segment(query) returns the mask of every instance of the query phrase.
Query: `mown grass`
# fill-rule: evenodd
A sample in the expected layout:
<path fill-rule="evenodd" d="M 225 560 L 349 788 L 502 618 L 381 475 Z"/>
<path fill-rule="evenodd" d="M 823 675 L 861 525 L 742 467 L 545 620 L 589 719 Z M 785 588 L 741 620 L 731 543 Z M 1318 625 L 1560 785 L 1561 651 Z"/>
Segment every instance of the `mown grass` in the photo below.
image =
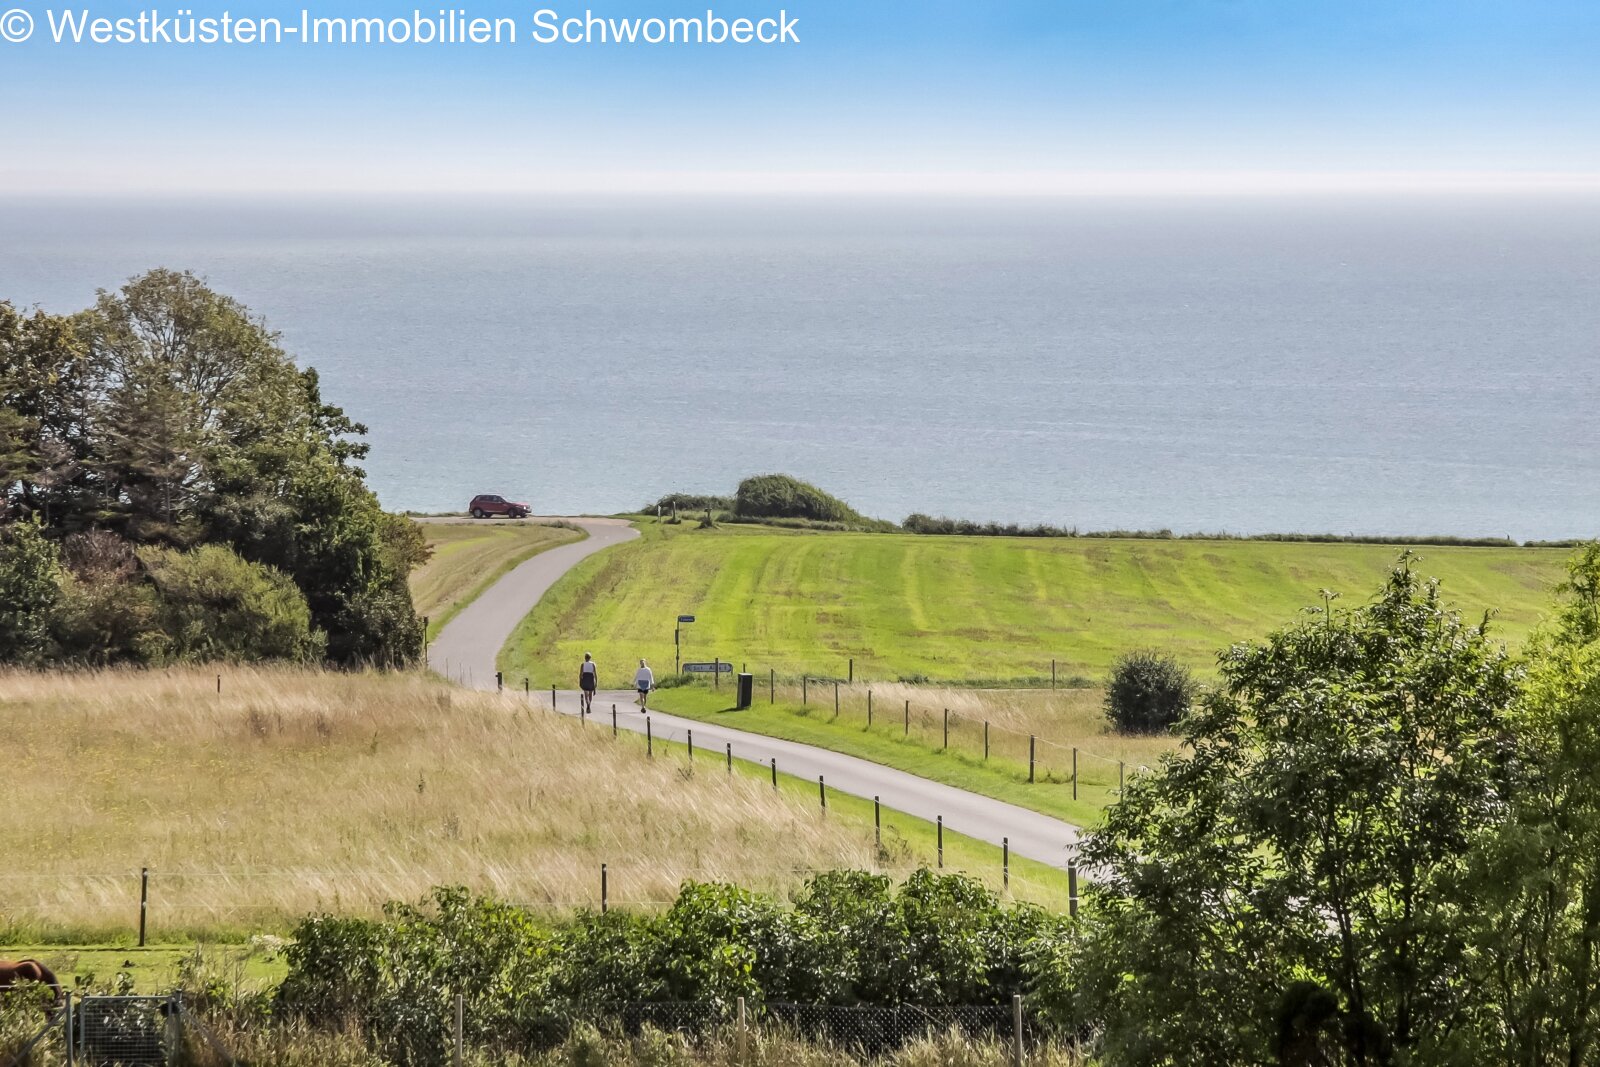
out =
<path fill-rule="evenodd" d="M 689 661 L 719 658 L 784 676 L 849 677 L 865 681 L 921 680 L 967 684 L 975 680 L 1037 684 L 1050 677 L 1099 680 L 1122 652 L 1150 646 L 1169 652 L 1204 674 L 1212 671 L 1217 649 L 1288 624 L 1327 589 L 1363 599 L 1379 586 L 1401 549 L 1379 545 L 1232 541 L 1068 540 L 798 532 L 742 527 L 702 528 L 643 521 L 643 538 L 586 560 L 560 581 L 519 628 L 500 658 L 509 672 L 565 677 L 588 649 L 606 667 L 648 658 L 661 671 L 673 664 L 675 619 L 682 613 L 698 617 L 683 629 L 682 656 Z M 1442 578 L 1447 597 L 1470 615 L 1494 608 L 1498 633 L 1518 644 L 1545 612 L 1551 587 L 1562 578 L 1566 549 L 1439 547 L 1416 549 L 1422 572 Z"/>
<path fill-rule="evenodd" d="M 525 560 L 552 547 L 584 538 L 582 531 L 530 521 L 463 522 L 427 522 L 420 525 L 433 556 L 409 577 L 416 612 L 429 619 L 428 635 L 430 639 L 463 608 L 496 581 Z"/>
<path fill-rule="evenodd" d="M 649 908 L 670 900 L 685 878 L 731 881 L 782 895 L 815 870 L 846 867 L 898 871 L 936 863 L 932 826 L 888 812 L 881 850 L 874 841 L 869 805 L 838 796 L 820 813 L 813 783 L 784 780 L 775 792 L 761 769 L 738 764 L 730 777 L 707 752 L 690 768 L 679 745 L 658 746 L 655 759 L 644 757 L 644 740 L 541 711 L 518 697 L 465 692 L 423 676 L 228 668 L 218 695 L 215 671 L 0 674 L 0 744 L 12 755 L 7 819 L 0 823 L 0 854 L 10 857 L 0 907 L 0 943 L 125 946 L 136 936 L 140 868 L 150 868 L 149 935 L 152 941 L 246 941 L 253 933 L 285 933 L 300 916 L 321 910 L 370 915 L 389 899 L 418 899 L 435 884 L 459 884 L 553 911 L 599 904 L 600 864 L 608 864 L 611 904 Z M 999 850 L 947 833 L 946 864 L 999 884 Z M 1062 876 L 1040 865 L 1016 864 L 1016 893 L 1059 906 L 1065 901 Z"/>

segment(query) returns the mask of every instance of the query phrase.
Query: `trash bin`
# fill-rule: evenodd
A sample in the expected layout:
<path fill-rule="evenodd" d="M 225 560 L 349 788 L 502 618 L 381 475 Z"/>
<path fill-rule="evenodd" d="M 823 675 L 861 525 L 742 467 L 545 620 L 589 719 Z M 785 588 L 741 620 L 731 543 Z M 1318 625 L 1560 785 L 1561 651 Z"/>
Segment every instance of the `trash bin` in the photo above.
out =
<path fill-rule="evenodd" d="M 750 673 L 740 673 L 737 677 L 737 687 L 736 710 L 745 710 L 751 707 L 753 703 L 753 684 L 754 676 Z"/>

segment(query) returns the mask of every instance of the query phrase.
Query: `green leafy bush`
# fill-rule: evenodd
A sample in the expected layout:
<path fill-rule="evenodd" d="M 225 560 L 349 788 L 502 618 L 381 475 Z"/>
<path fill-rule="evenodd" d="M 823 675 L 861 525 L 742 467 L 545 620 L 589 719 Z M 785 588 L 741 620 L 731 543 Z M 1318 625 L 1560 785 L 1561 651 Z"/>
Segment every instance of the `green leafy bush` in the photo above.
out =
<path fill-rule="evenodd" d="M 1142 650 L 1124 655 L 1115 663 L 1106 687 L 1105 707 L 1108 720 L 1118 732 L 1133 734 L 1153 734 L 1169 731 L 1188 710 L 1196 688 L 1188 671 L 1172 657 L 1154 651 Z"/>
<path fill-rule="evenodd" d="M 31 664 L 44 658 L 50 647 L 49 623 L 60 596 L 58 581 L 61 568 L 59 551 L 43 535 L 39 527 L 30 522 L 0 524 L 0 663 Z"/>
<path fill-rule="evenodd" d="M 218 660 L 241 662 L 265 660 L 309 661 L 320 658 L 325 647 L 322 632 L 313 629 L 307 601 L 292 581 L 276 569 L 242 559 L 229 548 L 219 545 L 206 545 L 187 552 L 146 547 L 139 555 L 158 594 L 160 625 L 170 643 L 170 654 L 174 659 L 203 661 Z"/>
<path fill-rule="evenodd" d="M 742 518 L 784 518 L 853 524 L 867 522 L 859 513 L 837 498 L 808 483 L 787 475 L 771 474 L 745 478 L 738 487 L 734 503 L 734 511 Z"/>

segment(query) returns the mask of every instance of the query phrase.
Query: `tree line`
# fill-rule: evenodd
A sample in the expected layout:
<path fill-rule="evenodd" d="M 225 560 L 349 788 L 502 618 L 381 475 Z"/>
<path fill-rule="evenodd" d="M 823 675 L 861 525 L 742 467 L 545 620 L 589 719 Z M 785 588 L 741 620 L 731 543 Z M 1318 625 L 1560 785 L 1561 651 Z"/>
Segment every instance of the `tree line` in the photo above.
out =
<path fill-rule="evenodd" d="M 70 316 L 28 312 L 0 300 L 0 663 L 156 663 L 185 659 L 283 659 L 397 665 L 418 660 L 424 643 L 405 578 L 427 551 L 415 524 L 385 512 L 364 480 L 365 428 L 323 398 L 316 370 L 299 368 L 259 317 L 190 274 L 156 269 L 113 291 L 101 291 L 92 307 Z"/>

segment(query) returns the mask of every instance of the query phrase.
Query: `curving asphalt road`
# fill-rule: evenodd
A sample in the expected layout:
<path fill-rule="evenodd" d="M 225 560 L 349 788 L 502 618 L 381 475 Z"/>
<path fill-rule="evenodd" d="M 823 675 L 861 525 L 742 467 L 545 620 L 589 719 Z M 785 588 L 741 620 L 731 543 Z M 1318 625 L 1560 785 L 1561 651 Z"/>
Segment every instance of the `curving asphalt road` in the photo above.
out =
<path fill-rule="evenodd" d="M 617 727 L 643 734 L 647 729 L 657 738 L 685 745 L 691 733 L 697 747 L 732 752 L 734 758 L 767 765 L 776 760 L 779 772 L 807 779 L 823 778 L 829 788 L 866 798 L 879 797 L 886 807 L 932 822 L 941 816 L 949 829 L 999 846 L 1005 839 L 1015 854 L 1058 867 L 1066 867 L 1080 829 L 1055 818 L 851 756 L 741 730 L 734 727 L 685 719 L 658 711 L 641 712 L 631 691 L 608 691 L 597 694 L 595 716 L 603 726 L 611 726 L 613 705 Z M 556 580 L 582 558 L 639 535 L 621 519 L 570 519 L 588 531 L 588 539 L 541 553 L 524 562 L 481 595 L 444 627 L 429 649 L 428 663 L 434 671 L 471 688 L 494 689 L 496 656 L 517 625 Z M 578 693 L 545 689 L 535 696 L 543 704 L 569 715 L 579 715 Z M 631 676 L 630 665 L 601 664 L 601 670 Z"/>

